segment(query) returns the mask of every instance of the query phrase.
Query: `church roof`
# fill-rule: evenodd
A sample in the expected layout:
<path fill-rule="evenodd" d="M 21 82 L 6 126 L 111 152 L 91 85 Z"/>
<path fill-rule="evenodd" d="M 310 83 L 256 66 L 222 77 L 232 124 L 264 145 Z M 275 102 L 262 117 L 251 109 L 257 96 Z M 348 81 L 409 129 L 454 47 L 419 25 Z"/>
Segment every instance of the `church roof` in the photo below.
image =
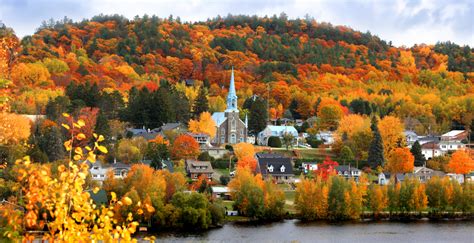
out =
<path fill-rule="evenodd" d="M 212 115 L 212 119 L 215 121 L 216 125 L 217 126 L 219 127 L 227 118 L 225 116 L 225 112 L 214 112 Z"/>

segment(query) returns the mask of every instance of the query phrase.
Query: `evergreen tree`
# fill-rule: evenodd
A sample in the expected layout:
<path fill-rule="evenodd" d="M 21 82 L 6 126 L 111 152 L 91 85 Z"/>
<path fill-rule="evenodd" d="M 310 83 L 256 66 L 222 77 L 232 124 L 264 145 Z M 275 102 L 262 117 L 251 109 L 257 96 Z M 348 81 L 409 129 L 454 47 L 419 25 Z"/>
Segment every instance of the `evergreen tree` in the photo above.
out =
<path fill-rule="evenodd" d="M 155 169 L 162 169 L 162 161 L 164 160 L 168 160 L 170 156 L 170 154 L 165 144 L 149 143 L 148 143 L 145 154 L 146 158 L 151 160 L 150 166 Z"/>
<path fill-rule="evenodd" d="M 199 91 L 198 95 L 194 103 L 193 109 L 193 113 L 195 118 L 199 117 L 200 114 L 209 110 L 209 106 L 207 96 L 207 89 L 203 87 L 201 87 Z"/>
<path fill-rule="evenodd" d="M 368 153 L 368 163 L 372 168 L 376 168 L 378 166 L 383 166 L 385 160 L 384 159 L 384 150 L 381 136 L 379 130 L 377 126 L 378 122 L 376 117 L 374 116 L 373 115 L 371 126 L 372 133 L 373 135 L 373 139 L 370 145 Z"/>
<path fill-rule="evenodd" d="M 410 151 L 414 157 L 415 158 L 414 163 L 415 166 L 424 166 L 426 161 L 426 160 L 423 154 L 422 153 L 421 146 L 419 142 L 417 140 L 412 146 L 411 150 Z"/>
<path fill-rule="evenodd" d="M 50 162 L 62 159 L 65 157 L 65 150 L 63 145 L 64 137 L 59 128 L 55 126 L 51 126 L 53 127 L 46 128 L 41 135 L 38 136 L 38 143 L 39 149 L 47 155 Z"/>
<path fill-rule="evenodd" d="M 71 103 L 70 99 L 66 96 L 59 96 L 54 99 L 55 100 L 51 99 L 49 100 L 46 106 L 46 117 L 51 120 L 56 121 L 61 117 L 62 113 L 69 112 L 69 109 L 71 105 Z"/>
<path fill-rule="evenodd" d="M 250 133 L 252 133 L 256 134 L 265 129 L 266 125 L 267 125 L 268 115 L 266 101 L 263 99 L 259 97 L 254 96 L 249 98 L 244 102 L 243 109 L 248 109 L 249 113 L 248 118 L 248 129 Z"/>
<path fill-rule="evenodd" d="M 297 111 L 298 107 L 298 101 L 295 99 L 293 99 L 290 104 L 289 109 L 289 110 L 291 113 L 293 118 L 296 119 L 301 119 L 301 114 Z"/>
<path fill-rule="evenodd" d="M 97 117 L 96 121 L 95 130 L 94 128 L 95 133 L 99 135 L 103 135 L 105 139 L 105 143 L 107 143 L 110 141 L 111 133 L 111 132 L 107 117 L 106 116 L 102 111 L 100 111 Z"/>

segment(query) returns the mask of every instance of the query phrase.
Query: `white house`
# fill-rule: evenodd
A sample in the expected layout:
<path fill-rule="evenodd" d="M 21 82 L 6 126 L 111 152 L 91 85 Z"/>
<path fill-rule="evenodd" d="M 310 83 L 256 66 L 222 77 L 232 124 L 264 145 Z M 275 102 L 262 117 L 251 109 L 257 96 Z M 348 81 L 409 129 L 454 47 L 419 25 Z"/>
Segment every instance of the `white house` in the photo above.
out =
<path fill-rule="evenodd" d="M 418 142 L 419 137 L 418 136 L 414 131 L 410 130 L 405 130 L 404 132 L 406 140 L 408 147 L 411 147 L 417 140 Z"/>
<path fill-rule="evenodd" d="M 459 183 L 461 184 L 464 183 L 464 175 L 461 174 L 449 173 L 447 174 L 446 174 L 451 180 L 455 180 Z"/>
<path fill-rule="evenodd" d="M 354 167 L 350 165 L 341 165 L 336 167 L 336 171 L 338 175 L 343 176 L 347 179 L 352 178 L 354 178 L 357 182 L 361 175 L 361 171 L 355 167 Z"/>
<path fill-rule="evenodd" d="M 463 130 L 452 130 L 442 135 L 441 136 L 441 141 L 456 142 L 460 142 L 465 139 L 467 139 L 468 134 L 467 131 Z"/>
<path fill-rule="evenodd" d="M 128 172 L 130 169 L 130 165 L 119 162 L 115 162 L 110 164 L 105 164 L 99 161 L 95 161 L 97 162 L 93 163 L 88 162 L 89 166 L 89 171 L 92 177 L 92 180 L 97 181 L 101 183 L 106 179 L 107 174 L 109 171 L 113 171 L 114 177 L 116 179 L 122 179 L 126 177 Z"/>
<path fill-rule="evenodd" d="M 296 142 L 298 138 L 298 133 L 296 129 L 292 126 L 287 126 L 285 125 L 281 126 L 267 125 L 267 127 L 262 131 L 258 134 L 257 142 L 260 145 L 268 146 L 268 139 L 272 136 L 280 137 L 281 140 L 285 134 L 289 134 L 293 136 Z"/>
<path fill-rule="evenodd" d="M 465 149 L 466 145 L 458 141 L 448 141 L 442 140 L 441 142 L 440 140 L 439 146 L 441 151 L 446 152 L 451 151 L 455 151 L 461 149 Z"/>
<path fill-rule="evenodd" d="M 421 150 L 426 160 L 443 155 L 445 152 L 441 150 L 439 144 L 435 142 L 429 142 L 422 145 L 421 146 L 422 149 Z"/>
<path fill-rule="evenodd" d="M 318 163 L 316 162 L 302 162 L 302 166 L 301 166 L 305 174 L 309 173 L 311 171 L 316 171 L 318 168 Z"/>
<path fill-rule="evenodd" d="M 325 145 L 329 145 L 334 143 L 334 139 L 333 132 L 329 131 L 321 131 L 316 134 L 316 138 L 322 141 Z"/>

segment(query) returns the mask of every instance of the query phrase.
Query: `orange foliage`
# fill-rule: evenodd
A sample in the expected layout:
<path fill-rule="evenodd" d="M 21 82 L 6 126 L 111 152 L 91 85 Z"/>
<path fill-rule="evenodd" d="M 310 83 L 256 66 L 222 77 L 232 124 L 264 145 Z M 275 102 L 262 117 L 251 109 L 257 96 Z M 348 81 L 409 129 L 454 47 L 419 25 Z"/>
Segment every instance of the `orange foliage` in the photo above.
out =
<path fill-rule="evenodd" d="M 215 137 L 216 133 L 216 124 L 214 120 L 212 118 L 210 113 L 208 112 L 202 112 L 200 115 L 199 120 L 195 120 L 191 119 L 189 122 L 189 130 L 194 133 L 204 133 L 209 135 L 211 139 Z"/>
<path fill-rule="evenodd" d="M 26 140 L 30 135 L 30 127 L 31 129 L 30 121 L 26 118 L 22 116 L 17 114 L 1 112 L 0 115 L 0 145 L 5 144 L 17 144 L 21 142 Z"/>
<path fill-rule="evenodd" d="M 449 170 L 455 173 L 462 174 L 467 174 L 473 171 L 474 171 L 474 161 L 465 150 L 458 150 L 452 154 L 452 156 L 447 166 Z"/>
<path fill-rule="evenodd" d="M 200 151 L 199 145 L 194 138 L 188 135 L 184 134 L 183 135 L 179 135 L 175 140 L 171 148 L 171 154 L 173 158 L 180 159 L 194 159 L 199 155 Z"/>
<path fill-rule="evenodd" d="M 391 153 L 390 157 L 388 158 L 387 163 L 385 166 L 385 170 L 392 173 L 408 173 L 413 172 L 414 166 L 414 157 L 408 148 L 395 148 Z"/>

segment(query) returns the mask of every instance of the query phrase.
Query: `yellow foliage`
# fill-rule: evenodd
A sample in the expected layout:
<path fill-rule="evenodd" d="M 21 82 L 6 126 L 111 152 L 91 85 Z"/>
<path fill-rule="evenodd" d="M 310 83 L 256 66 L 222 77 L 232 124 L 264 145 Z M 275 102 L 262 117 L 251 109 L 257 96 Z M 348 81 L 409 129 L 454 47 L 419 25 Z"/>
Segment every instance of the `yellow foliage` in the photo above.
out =
<path fill-rule="evenodd" d="M 26 118 L 22 116 L 17 114 L 11 113 L 0 112 L 0 145 L 7 144 L 17 144 L 21 142 L 26 140 L 30 135 L 30 121 Z"/>
<path fill-rule="evenodd" d="M 216 133 L 216 124 L 214 120 L 212 118 L 210 113 L 208 112 L 204 112 L 200 114 L 199 120 L 195 120 L 191 119 L 189 123 L 189 130 L 194 133 L 204 133 L 209 135 L 211 139 L 215 137 Z"/>

